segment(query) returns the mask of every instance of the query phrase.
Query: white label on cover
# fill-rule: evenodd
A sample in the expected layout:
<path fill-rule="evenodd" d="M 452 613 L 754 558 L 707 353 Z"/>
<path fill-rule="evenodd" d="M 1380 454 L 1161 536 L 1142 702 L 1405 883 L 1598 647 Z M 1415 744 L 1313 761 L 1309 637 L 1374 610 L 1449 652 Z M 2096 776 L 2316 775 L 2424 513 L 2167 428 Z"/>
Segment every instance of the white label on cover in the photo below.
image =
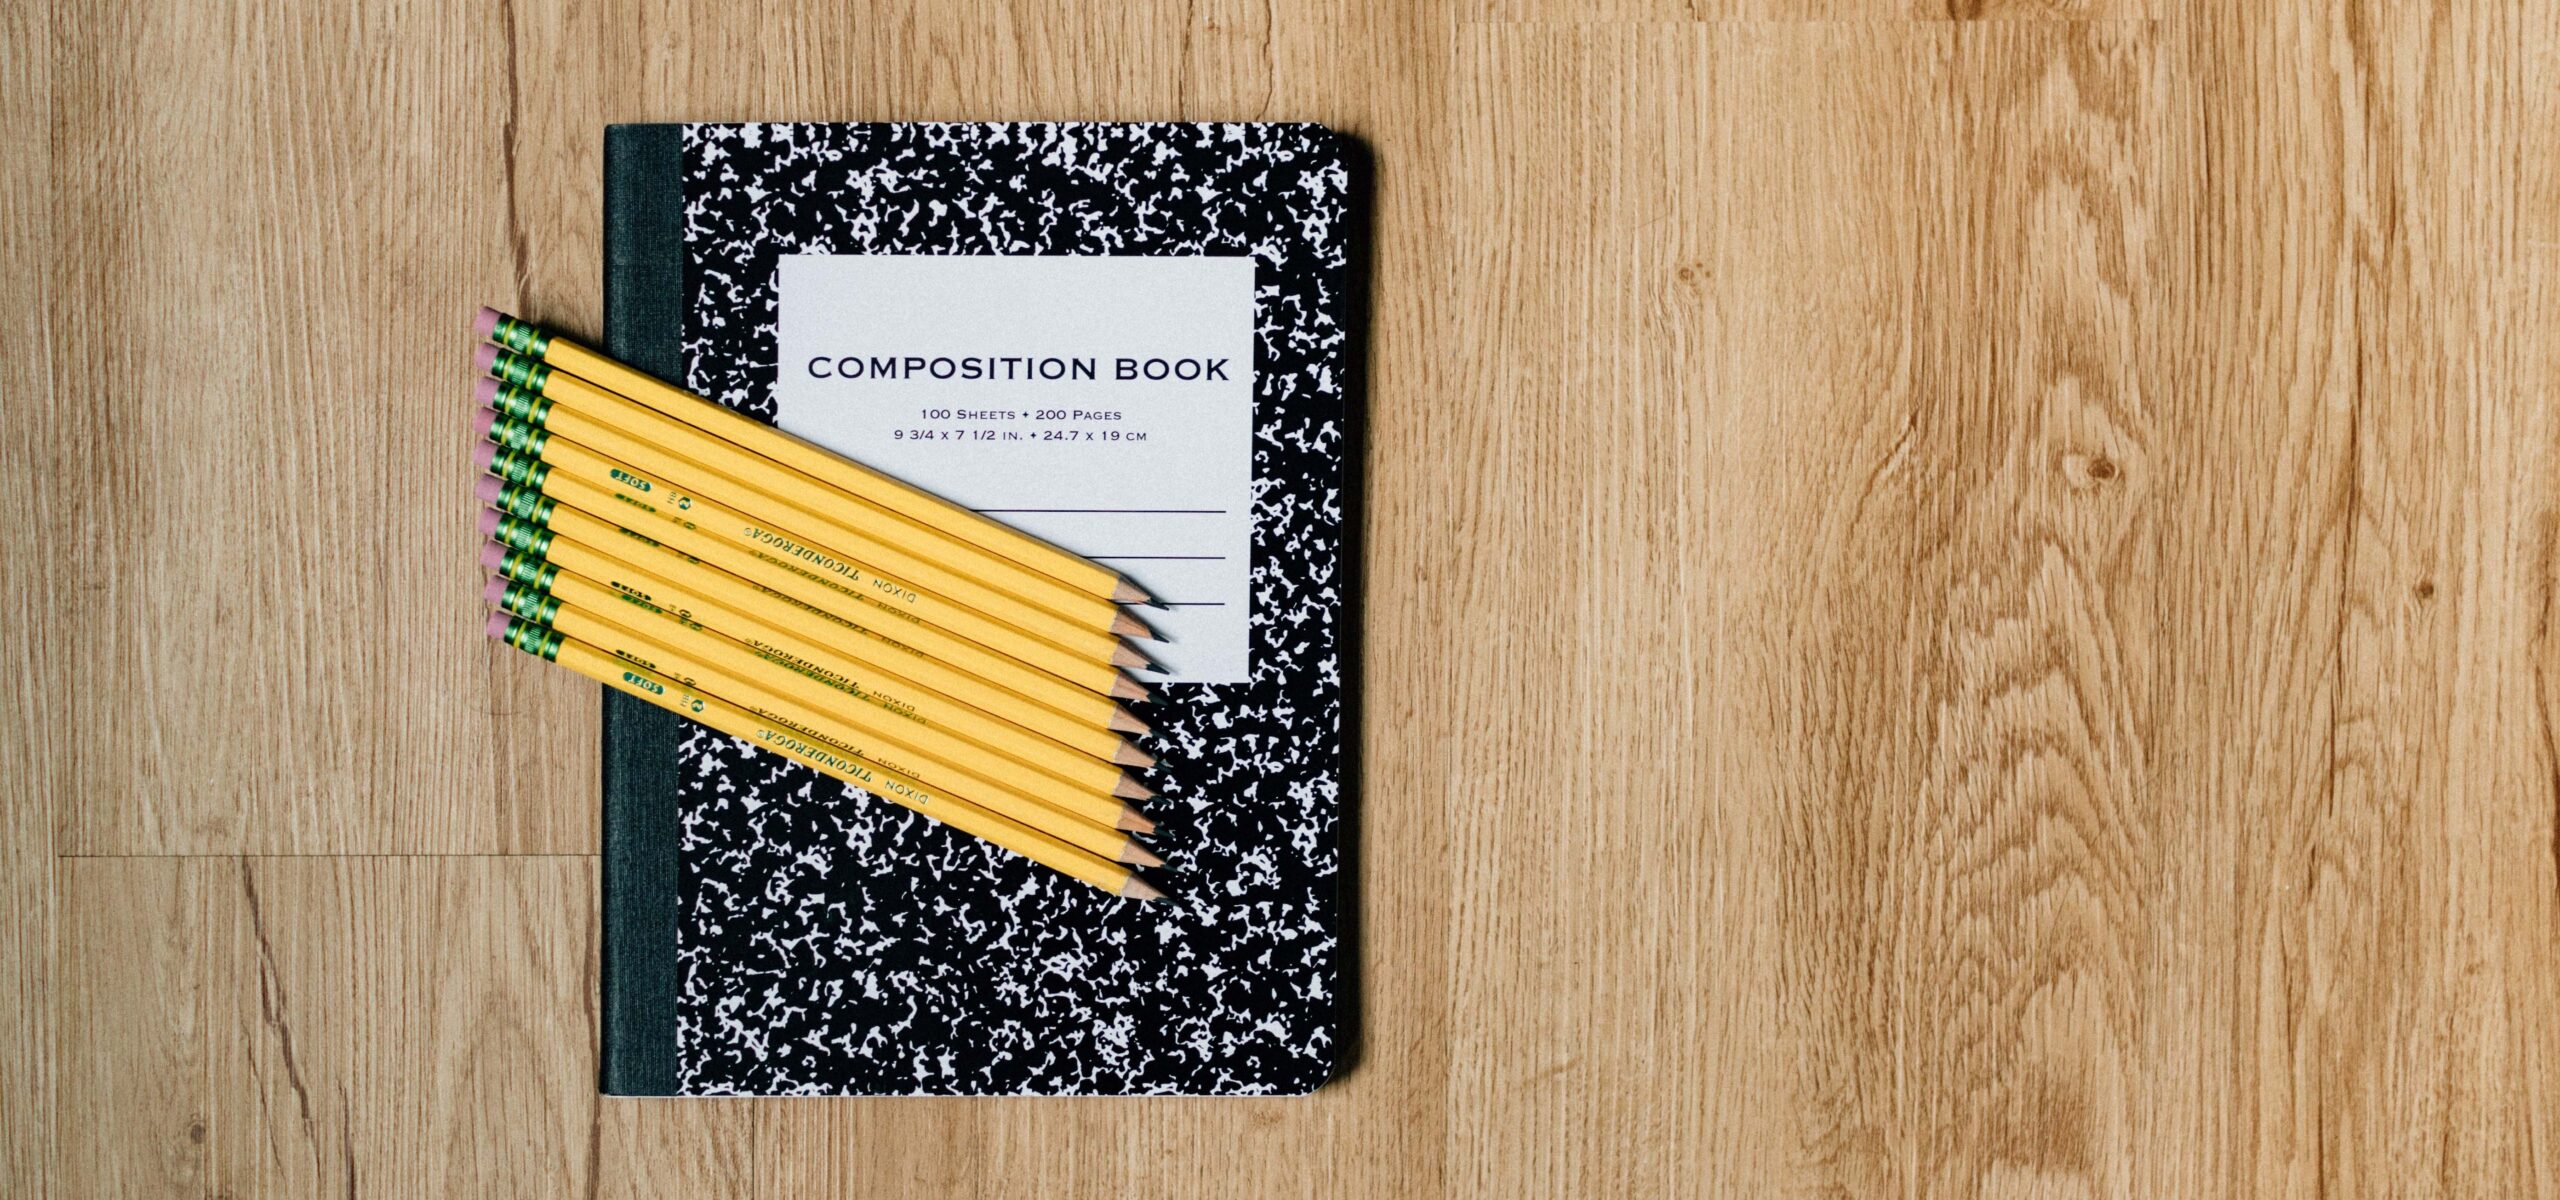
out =
<path fill-rule="evenodd" d="M 789 255 L 780 260 L 777 401 L 780 427 L 1124 573 L 1170 607 L 1136 612 L 1166 639 L 1138 646 L 1168 669 L 1142 678 L 1189 683 L 1238 683 L 1249 677 L 1254 265 L 1248 257 Z"/>

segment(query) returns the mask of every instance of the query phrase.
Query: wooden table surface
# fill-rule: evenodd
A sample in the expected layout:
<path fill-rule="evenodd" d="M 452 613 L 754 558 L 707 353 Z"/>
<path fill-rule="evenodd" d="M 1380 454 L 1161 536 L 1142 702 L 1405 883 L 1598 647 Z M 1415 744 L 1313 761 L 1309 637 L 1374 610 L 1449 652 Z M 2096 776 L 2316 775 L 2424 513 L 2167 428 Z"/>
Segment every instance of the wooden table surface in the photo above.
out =
<path fill-rule="evenodd" d="M 2560 6 L 2537 0 L 1681 0 L 693 5 L 16 0 L 0 16 L 0 439 L 0 663 L 0 1195 L 52 1196 L 2132 1197 L 2560 1195 L 2560 634 Z M 599 138 L 608 121 L 731 119 L 1318 119 L 1366 140 L 1375 160 L 1363 790 L 1356 815 L 1363 1022 L 1355 1068 L 1314 1098 L 1258 1101 L 600 1102 L 594 1085 L 597 689 L 482 640 L 472 556 L 466 316 L 485 301 L 589 331 L 599 324 Z"/>

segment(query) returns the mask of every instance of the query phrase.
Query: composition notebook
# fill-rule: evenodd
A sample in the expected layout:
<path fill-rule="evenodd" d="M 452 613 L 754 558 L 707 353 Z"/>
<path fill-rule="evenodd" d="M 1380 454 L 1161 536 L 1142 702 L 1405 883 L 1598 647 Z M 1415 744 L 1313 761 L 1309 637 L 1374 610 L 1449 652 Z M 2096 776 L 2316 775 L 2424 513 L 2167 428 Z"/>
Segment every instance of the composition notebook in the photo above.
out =
<path fill-rule="evenodd" d="M 1347 624 L 1357 431 L 1348 237 L 1353 188 L 1344 147 L 1324 128 L 1294 124 L 710 124 L 613 126 L 605 141 L 606 351 L 625 361 L 1120 570 L 1167 604 L 1140 614 L 1163 633 L 1149 722 L 1161 903 L 1123 901 L 619 693 L 605 692 L 602 1086 L 628 1095 L 1283 1094 L 1312 1090 L 1334 1070 L 1351 1008 L 1341 921 L 1352 631 Z"/>

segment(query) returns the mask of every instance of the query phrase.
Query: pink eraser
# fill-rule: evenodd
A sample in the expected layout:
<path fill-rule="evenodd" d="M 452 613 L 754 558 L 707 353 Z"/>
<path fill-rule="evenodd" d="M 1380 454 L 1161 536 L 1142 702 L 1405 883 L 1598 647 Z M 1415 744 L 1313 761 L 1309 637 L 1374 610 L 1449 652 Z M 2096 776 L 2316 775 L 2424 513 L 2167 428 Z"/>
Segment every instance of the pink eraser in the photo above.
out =
<path fill-rule="evenodd" d="M 488 604 L 495 606 L 500 604 L 508 585 L 508 581 L 502 577 L 493 576 L 487 580 L 484 590 L 484 599 Z"/>
<path fill-rule="evenodd" d="M 495 542 L 484 542 L 481 549 L 480 562 L 484 570 L 494 571 L 502 569 L 509 548 Z"/>
<path fill-rule="evenodd" d="M 484 437 L 489 434 L 498 418 L 494 410 L 483 408 L 476 410 L 475 429 L 477 435 Z"/>
<path fill-rule="evenodd" d="M 498 500 L 505 484 L 494 476 L 484 474 L 477 477 L 474 487 L 475 497 L 485 504 L 492 504 Z"/>
<path fill-rule="evenodd" d="M 483 376 L 475 386 L 475 399 L 481 406 L 494 406 L 500 389 L 500 382 L 494 378 Z"/>
<path fill-rule="evenodd" d="M 495 364 L 500 351 L 497 346 L 484 342 L 475 349 L 475 371 L 484 374 L 490 371 Z"/>
<path fill-rule="evenodd" d="M 485 472 L 492 466 L 499 452 L 499 448 L 493 443 L 483 440 L 475 444 L 475 464 L 478 469 Z"/>
<path fill-rule="evenodd" d="M 494 509 L 482 508 L 480 512 L 478 523 L 479 531 L 484 537 L 495 534 L 501 520 L 501 515 Z"/>
<path fill-rule="evenodd" d="M 493 611 L 490 615 L 486 628 L 488 637 L 503 640 L 514 619 L 510 614 L 502 611 Z"/>
<path fill-rule="evenodd" d="M 475 337 L 485 340 L 493 335 L 502 317 L 500 311 L 484 306 L 479 309 L 474 322 Z"/>

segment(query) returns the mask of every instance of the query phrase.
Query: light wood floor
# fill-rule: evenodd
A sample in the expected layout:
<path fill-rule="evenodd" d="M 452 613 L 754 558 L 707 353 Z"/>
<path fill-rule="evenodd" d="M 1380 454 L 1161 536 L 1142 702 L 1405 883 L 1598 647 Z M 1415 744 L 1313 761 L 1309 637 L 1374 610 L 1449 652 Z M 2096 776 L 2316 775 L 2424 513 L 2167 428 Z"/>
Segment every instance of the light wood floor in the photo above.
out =
<path fill-rule="evenodd" d="M 2560 6 L 2537 0 L 1715 0 L 880 4 L 322 3 L 12 0 L 0 20 L 0 595 L 0 1195 L 38 1196 L 2231 1197 L 2560 1195 L 2560 152 Z M 1366 139 L 1377 164 L 1360 932 L 1367 1020 L 1357 1069 L 1313 1099 L 1260 1102 L 599 1102 L 591 1085 L 596 965 L 596 689 L 480 639 L 469 500 L 466 315 L 482 301 L 595 328 L 601 126 L 641 118 L 1315 118 Z"/>

